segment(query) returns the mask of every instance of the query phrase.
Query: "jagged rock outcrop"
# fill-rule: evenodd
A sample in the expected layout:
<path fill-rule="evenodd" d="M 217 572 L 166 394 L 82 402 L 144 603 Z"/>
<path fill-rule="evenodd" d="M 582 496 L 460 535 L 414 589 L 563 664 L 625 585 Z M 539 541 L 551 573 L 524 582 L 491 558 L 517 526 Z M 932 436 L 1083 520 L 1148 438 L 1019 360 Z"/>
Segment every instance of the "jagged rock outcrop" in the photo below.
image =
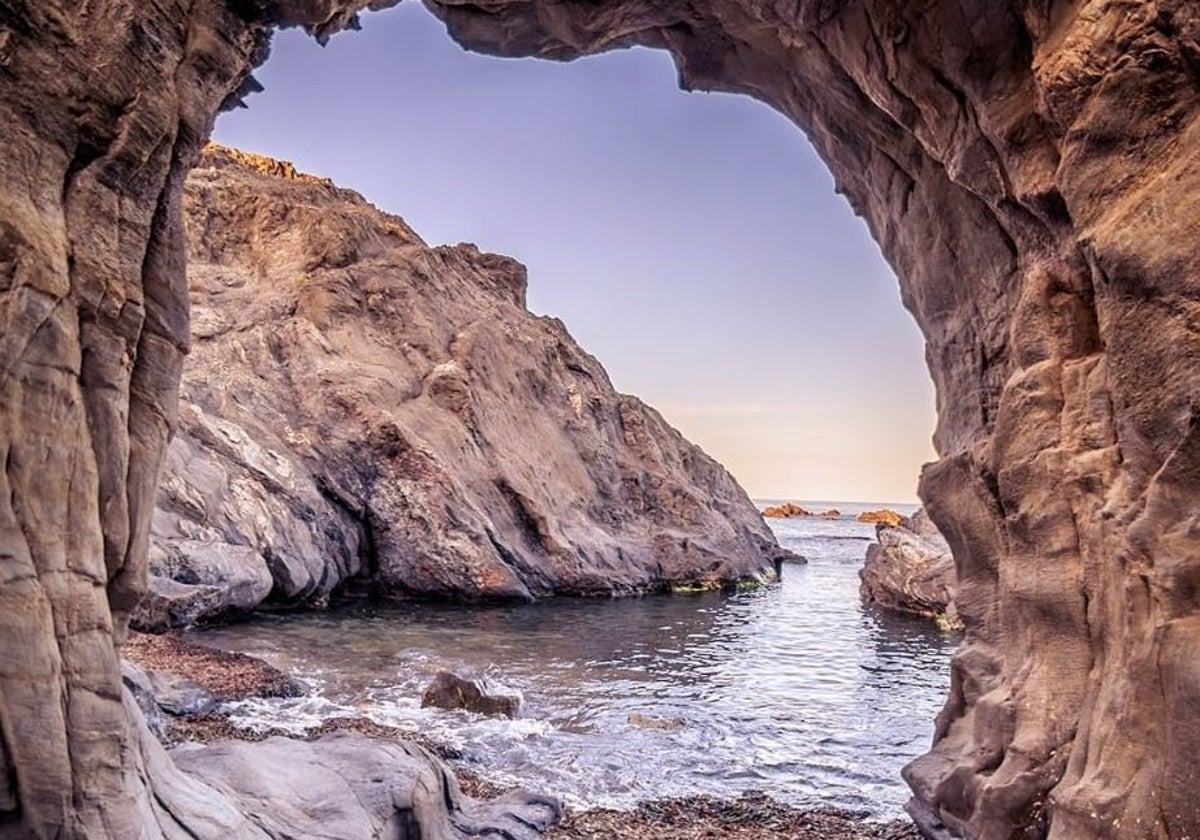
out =
<path fill-rule="evenodd" d="M 893 524 L 881 522 L 876 527 L 876 541 L 868 546 L 864 565 L 860 572 L 862 601 L 890 611 L 937 619 L 947 627 L 956 626 L 958 622 L 954 598 L 957 581 L 953 558 L 949 546 L 923 509 Z"/>
<path fill-rule="evenodd" d="M 352 577 L 387 594 L 483 599 L 527 599 L 557 594 L 605 594 L 722 584 L 772 576 L 775 557 L 785 554 L 733 477 L 637 399 L 616 393 L 599 363 L 577 346 L 557 319 L 534 316 L 525 309 L 526 269 L 515 261 L 465 245 L 429 248 L 400 219 L 380 212 L 356 195 L 270 159 L 212 147 L 188 179 L 183 205 L 188 237 L 193 346 L 184 371 L 179 428 L 169 450 L 152 531 L 150 593 L 137 617 L 145 626 L 162 626 L 259 603 L 300 604 L 320 601 Z"/>
<path fill-rule="evenodd" d="M 1200 12 L 1185 0 L 948 0 L 930 5 L 871 0 L 617 0 L 611 3 L 486 0 L 431 4 L 461 41 L 476 50 L 559 59 L 640 43 L 674 53 L 685 86 L 748 93 L 779 109 L 805 130 L 900 277 L 903 298 L 925 334 L 938 397 L 937 463 L 924 470 L 920 493 L 957 560 L 959 610 L 968 627 L 931 752 L 906 770 L 924 830 L 986 838 L 1182 838 L 1200 833 L 1197 647 L 1200 643 L 1200 409 L 1200 255 L 1194 210 L 1200 190 Z M 189 335 L 179 192 L 218 107 L 255 89 L 248 69 L 265 57 L 265 32 L 275 24 L 306 24 L 323 35 L 351 22 L 364 0 L 200 0 L 188 4 L 11 0 L 0 5 L 0 552 L 4 560 L 0 697 L 0 836 L 158 837 L 165 831 L 145 813 L 147 802 L 205 796 L 140 751 L 145 725 L 122 705 L 115 645 L 141 594 L 158 469 L 175 416 L 175 390 Z"/>

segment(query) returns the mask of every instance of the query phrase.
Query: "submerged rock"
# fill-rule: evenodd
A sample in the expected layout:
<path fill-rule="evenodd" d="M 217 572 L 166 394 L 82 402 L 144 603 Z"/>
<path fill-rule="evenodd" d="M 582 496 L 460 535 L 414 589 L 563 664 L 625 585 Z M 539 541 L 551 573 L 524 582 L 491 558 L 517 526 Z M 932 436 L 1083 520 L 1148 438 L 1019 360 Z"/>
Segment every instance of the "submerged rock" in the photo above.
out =
<path fill-rule="evenodd" d="M 349 579 L 392 596 L 417 595 L 480 600 L 667 590 L 676 584 L 720 587 L 773 576 L 775 557 L 785 554 L 733 477 L 637 399 L 616 393 L 602 367 L 575 344 L 560 322 L 525 310 L 525 267 L 509 258 L 481 252 L 472 245 L 429 248 L 399 219 L 376 210 L 356 194 L 259 157 L 212 147 L 189 179 L 183 203 L 189 230 L 194 347 L 184 371 L 179 431 L 170 447 L 154 521 L 150 592 L 136 619 L 145 628 L 177 625 L 261 603 L 319 604 Z"/>
<path fill-rule="evenodd" d="M 627 722 L 632 726 L 636 728 L 650 730 L 675 731 L 683 728 L 685 724 L 683 718 L 673 717 L 665 717 L 648 715 L 635 712 L 628 715 Z"/>
<path fill-rule="evenodd" d="M 879 523 L 876 528 L 876 541 L 868 546 L 865 563 L 860 572 L 861 582 L 860 592 L 864 603 L 873 604 L 890 611 L 933 618 L 948 629 L 962 629 L 954 604 L 957 581 L 954 563 L 950 547 L 922 508 L 896 524 Z"/>
<path fill-rule="evenodd" d="M 449 710 L 463 710 L 489 716 L 517 717 L 522 700 L 519 696 L 494 693 L 478 681 L 465 679 L 447 671 L 441 671 L 435 677 L 433 683 L 424 691 L 421 702 L 421 707 L 433 707 Z"/>

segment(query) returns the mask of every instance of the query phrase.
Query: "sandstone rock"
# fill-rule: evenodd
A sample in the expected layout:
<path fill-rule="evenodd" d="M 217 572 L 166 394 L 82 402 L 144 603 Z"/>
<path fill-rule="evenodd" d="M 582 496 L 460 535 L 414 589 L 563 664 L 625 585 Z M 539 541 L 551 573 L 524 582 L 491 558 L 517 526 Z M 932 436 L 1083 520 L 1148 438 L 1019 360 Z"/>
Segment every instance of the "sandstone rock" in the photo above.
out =
<path fill-rule="evenodd" d="M 781 505 L 766 507 L 762 512 L 762 516 L 768 518 L 798 518 L 812 516 L 813 514 L 797 504 L 787 502 Z"/>
<path fill-rule="evenodd" d="M 137 705 L 123 690 L 117 650 L 131 611 L 146 590 L 148 536 L 159 471 L 175 419 L 179 373 L 190 339 L 179 191 L 220 106 L 254 87 L 248 69 L 265 57 L 268 23 L 304 24 L 323 37 L 349 22 L 368 1 L 284 0 L 259 13 L 257 3 L 150 4 L 19 0 L 0 6 L 0 422 L 0 647 L 0 838 L 54 837 L 63 840 L 158 840 L 162 838 L 260 838 L 281 836 L 244 813 L 229 795 L 180 772 L 153 738 Z M 462 838 L 475 826 L 449 814 L 456 806 L 440 786 L 422 793 L 394 775 L 398 785 L 387 821 L 419 820 L 427 838 Z M 314 813 L 295 834 L 323 834 L 322 813 Z M 281 811 L 305 795 L 303 786 L 279 793 Z M 546 810 L 527 813 L 534 827 Z"/>
<path fill-rule="evenodd" d="M 922 328 L 938 398 L 937 463 L 925 469 L 919 492 L 957 560 L 959 611 L 968 627 L 931 752 L 906 770 L 924 830 L 986 838 L 1179 838 L 1200 835 L 1200 756 L 1196 518 L 1200 503 L 1200 340 L 1194 324 L 1200 295 L 1200 245 L 1195 234 L 1199 13 L 1185 0 L 1030 3 L 953 0 L 936 4 L 738 0 L 429 2 L 459 40 L 478 51 L 561 59 L 636 44 L 672 51 L 684 86 L 753 94 L 795 121 L 807 134 L 900 277 L 902 298 Z M 196 837 L 256 836 L 229 797 L 176 771 L 152 742 L 135 704 L 122 705 L 116 642 L 145 588 L 148 537 L 160 463 L 174 422 L 178 376 L 189 337 L 179 190 L 217 111 L 256 89 L 248 70 L 265 58 L 268 27 L 302 24 L 322 38 L 391 0 L 209 0 L 188 4 L 11 0 L 0 8 L 0 553 L 7 565 L 0 597 L 0 836 L 108 839 L 181 836 L 174 814 L 204 814 L 187 829 Z"/>
<path fill-rule="evenodd" d="M 842 515 L 840 511 L 836 509 L 830 509 L 816 515 L 824 519 L 840 519 Z"/>
<path fill-rule="evenodd" d="M 891 526 L 896 526 L 901 524 L 906 518 L 902 515 L 889 509 L 880 509 L 882 510 L 868 511 L 861 513 L 856 517 L 856 521 L 865 524 L 883 524 Z"/>
<path fill-rule="evenodd" d="M 638 400 L 616 393 L 600 365 L 576 345 L 558 320 L 533 316 L 525 308 L 525 268 L 511 259 L 479 252 L 474 246 L 428 248 L 400 219 L 379 212 L 357 195 L 266 158 L 214 147 L 206 153 L 185 188 L 195 343 L 184 372 L 179 432 L 170 447 L 153 528 L 150 594 L 137 615 L 139 626 L 157 627 L 260 603 L 318 603 L 350 578 L 366 581 L 386 594 L 488 599 L 663 590 L 681 582 L 731 586 L 741 579 L 771 576 L 780 547 L 733 478 Z"/>
<path fill-rule="evenodd" d="M 478 681 L 464 679 L 448 671 L 439 671 L 434 680 L 424 691 L 421 702 L 421 707 L 433 707 L 449 710 L 463 710 L 489 716 L 518 717 L 521 701 L 519 696 L 494 693 Z"/>
<path fill-rule="evenodd" d="M 956 586 L 956 573 L 949 546 L 923 510 L 918 510 L 914 515 L 894 525 L 879 523 L 876 529 L 876 541 L 868 546 L 864 568 L 860 570 L 861 594 L 864 603 L 876 605 L 886 610 L 938 619 L 947 629 L 958 626 L 957 611 L 953 603 Z"/>

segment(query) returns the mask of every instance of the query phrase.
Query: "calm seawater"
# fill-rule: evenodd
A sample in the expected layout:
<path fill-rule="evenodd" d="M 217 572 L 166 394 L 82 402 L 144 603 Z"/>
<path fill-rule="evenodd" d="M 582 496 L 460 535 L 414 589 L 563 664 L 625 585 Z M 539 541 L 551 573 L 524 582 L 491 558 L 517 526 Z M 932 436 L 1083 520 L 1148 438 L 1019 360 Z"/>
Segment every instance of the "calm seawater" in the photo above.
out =
<path fill-rule="evenodd" d="M 557 602 L 514 607 L 354 606 L 320 614 L 275 616 L 193 634 L 203 644 L 254 654 L 308 681 L 313 690 L 307 698 L 234 703 L 234 718 L 245 725 L 301 730 L 334 715 L 363 715 L 381 723 L 413 727 L 462 749 L 465 762 L 484 776 L 557 794 L 573 805 L 629 806 L 642 799 L 702 793 L 726 796 L 757 789 L 797 806 L 834 805 L 884 819 L 899 817 L 909 793 L 898 775 L 902 766 L 929 746 L 933 723 L 949 688 L 949 658 L 958 640 L 924 622 L 891 618 L 861 608 L 857 573 L 874 528 L 843 520 L 793 520 L 771 523 L 782 543 L 809 558 L 808 565 L 786 565 L 782 583 L 748 593 Z M 523 696 L 522 717 L 514 722 L 418 708 L 422 689 L 441 668 L 488 679 Z"/>

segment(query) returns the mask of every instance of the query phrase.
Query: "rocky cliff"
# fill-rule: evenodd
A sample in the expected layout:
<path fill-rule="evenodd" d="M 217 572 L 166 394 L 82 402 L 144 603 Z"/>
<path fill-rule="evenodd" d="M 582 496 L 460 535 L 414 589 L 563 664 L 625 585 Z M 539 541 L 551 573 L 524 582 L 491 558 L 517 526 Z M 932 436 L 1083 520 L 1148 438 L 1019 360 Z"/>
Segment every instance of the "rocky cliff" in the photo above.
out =
<path fill-rule="evenodd" d="M 1195 206 L 1200 190 L 1200 13 L 1185 0 L 952 0 L 923 4 L 860 0 L 565 0 L 432 3 L 462 43 L 488 52 L 562 59 L 633 44 L 669 49 L 677 58 L 684 86 L 747 93 L 782 111 L 806 132 L 900 277 L 903 298 L 924 332 L 938 396 L 937 463 L 924 470 L 920 495 L 955 553 L 966 634 L 931 752 L 908 768 L 916 815 L 931 836 L 1177 838 L 1200 834 L 1199 674 L 1200 592 L 1200 263 Z M 142 818 L 152 795 L 194 797 L 137 749 L 145 726 L 122 706 L 115 645 L 145 587 L 148 535 L 160 464 L 175 417 L 175 391 L 188 338 L 181 186 L 218 109 L 255 89 L 249 68 L 264 59 L 270 26 L 301 23 L 324 38 L 364 7 L 393 5 L 390 0 L 167 0 L 163 2 L 6 0 L 0 9 L 0 553 L 4 561 L 0 695 L 0 835 L 108 838 L 179 834 Z"/>
<path fill-rule="evenodd" d="M 212 147 L 193 171 L 183 192 L 194 344 L 184 369 L 177 436 L 170 445 L 152 531 L 150 592 L 137 617 L 150 626 L 188 621 L 219 609 L 320 601 L 349 580 L 385 593 L 479 600 L 660 591 L 675 585 L 714 587 L 773 576 L 773 560 L 784 553 L 735 479 L 637 399 L 616 393 L 602 367 L 576 345 L 560 322 L 525 310 L 526 269 L 514 260 L 463 246 L 429 248 L 401 219 L 379 212 L 358 195 L 269 159 Z"/>

